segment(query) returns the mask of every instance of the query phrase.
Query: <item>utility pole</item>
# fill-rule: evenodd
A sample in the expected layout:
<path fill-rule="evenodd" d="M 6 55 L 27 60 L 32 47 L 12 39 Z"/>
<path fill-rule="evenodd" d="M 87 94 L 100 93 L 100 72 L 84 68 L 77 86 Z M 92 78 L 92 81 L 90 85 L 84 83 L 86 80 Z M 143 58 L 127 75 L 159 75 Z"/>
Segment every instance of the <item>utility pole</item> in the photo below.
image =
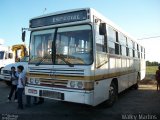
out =
<path fill-rule="evenodd" d="M 46 12 L 47 8 L 45 8 L 43 12 L 43 14 Z"/>

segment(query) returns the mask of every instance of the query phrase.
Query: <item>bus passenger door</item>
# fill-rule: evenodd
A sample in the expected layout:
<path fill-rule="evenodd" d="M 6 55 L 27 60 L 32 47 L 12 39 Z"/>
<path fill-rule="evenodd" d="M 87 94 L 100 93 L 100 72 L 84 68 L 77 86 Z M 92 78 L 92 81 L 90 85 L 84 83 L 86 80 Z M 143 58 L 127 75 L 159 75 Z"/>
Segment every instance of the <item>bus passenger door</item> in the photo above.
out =
<path fill-rule="evenodd" d="M 102 102 L 106 99 L 107 95 L 107 85 L 105 80 L 104 80 L 106 75 L 108 72 L 108 62 L 107 47 L 105 42 L 105 38 L 104 35 L 100 35 L 99 31 L 100 21 L 95 19 L 96 22 L 94 24 L 95 42 L 95 49 L 96 47 L 95 52 L 95 76 L 94 93 L 94 104 L 96 104 L 97 106 L 97 104 Z"/>

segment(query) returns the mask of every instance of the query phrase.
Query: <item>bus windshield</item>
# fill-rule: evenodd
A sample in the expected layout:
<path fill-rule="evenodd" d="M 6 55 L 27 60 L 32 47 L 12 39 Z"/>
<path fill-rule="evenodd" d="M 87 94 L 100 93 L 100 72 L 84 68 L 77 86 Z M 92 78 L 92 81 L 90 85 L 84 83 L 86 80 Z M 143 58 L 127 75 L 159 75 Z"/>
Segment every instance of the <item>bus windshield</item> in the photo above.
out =
<path fill-rule="evenodd" d="M 32 32 L 30 46 L 30 63 L 33 63 L 38 64 L 36 63 L 42 64 L 74 64 L 72 65 L 81 64 L 91 64 L 93 60 L 92 59 L 92 35 L 91 26 L 89 25 L 80 25 L 78 26 L 73 26 L 69 27 L 57 28 L 57 32 L 55 32 L 55 29 L 49 30 L 38 31 Z M 53 46 L 55 48 L 52 48 L 52 44 Z M 53 63 L 52 61 L 53 61 L 55 62 Z M 53 37 L 56 36 L 55 38 Z"/>
<path fill-rule="evenodd" d="M 0 59 L 3 59 L 4 57 L 4 51 L 0 51 Z"/>
<path fill-rule="evenodd" d="M 52 47 L 52 43 L 55 30 L 54 29 L 48 30 L 38 31 L 32 32 L 31 36 L 30 47 L 30 61 L 28 62 L 36 64 L 43 59 L 44 59 L 43 63 L 41 64 L 52 64 L 51 53 L 52 48 L 50 47 Z"/>
<path fill-rule="evenodd" d="M 71 64 L 91 64 L 92 60 L 92 41 L 91 26 L 89 25 L 83 25 L 79 26 L 75 26 L 69 27 L 59 28 L 57 32 L 56 42 L 56 55 L 55 64 L 67 64 L 67 62 Z"/>

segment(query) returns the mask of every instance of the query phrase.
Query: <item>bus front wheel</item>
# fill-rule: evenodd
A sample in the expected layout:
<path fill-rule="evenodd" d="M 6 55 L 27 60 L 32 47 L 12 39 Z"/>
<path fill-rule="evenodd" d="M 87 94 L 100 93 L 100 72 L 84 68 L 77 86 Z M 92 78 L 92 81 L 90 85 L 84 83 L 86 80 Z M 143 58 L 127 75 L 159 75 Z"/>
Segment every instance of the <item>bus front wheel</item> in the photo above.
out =
<path fill-rule="evenodd" d="M 106 102 L 107 107 L 109 107 L 113 106 L 113 105 L 116 101 L 118 97 L 118 90 L 116 89 L 118 89 L 115 83 L 116 82 L 111 82 L 111 84 L 109 90 L 109 98 Z"/>

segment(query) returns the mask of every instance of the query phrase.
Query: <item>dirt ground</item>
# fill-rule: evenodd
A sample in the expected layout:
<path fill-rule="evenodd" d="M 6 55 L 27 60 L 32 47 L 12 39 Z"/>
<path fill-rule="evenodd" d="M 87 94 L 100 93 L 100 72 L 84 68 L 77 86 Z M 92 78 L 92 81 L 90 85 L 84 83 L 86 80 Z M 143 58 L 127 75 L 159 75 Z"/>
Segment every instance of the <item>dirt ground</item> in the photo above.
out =
<path fill-rule="evenodd" d="M 139 89 L 146 89 L 153 90 L 157 90 L 157 83 L 155 79 L 155 76 L 153 75 L 146 75 L 145 79 L 140 81 L 139 84 Z"/>

